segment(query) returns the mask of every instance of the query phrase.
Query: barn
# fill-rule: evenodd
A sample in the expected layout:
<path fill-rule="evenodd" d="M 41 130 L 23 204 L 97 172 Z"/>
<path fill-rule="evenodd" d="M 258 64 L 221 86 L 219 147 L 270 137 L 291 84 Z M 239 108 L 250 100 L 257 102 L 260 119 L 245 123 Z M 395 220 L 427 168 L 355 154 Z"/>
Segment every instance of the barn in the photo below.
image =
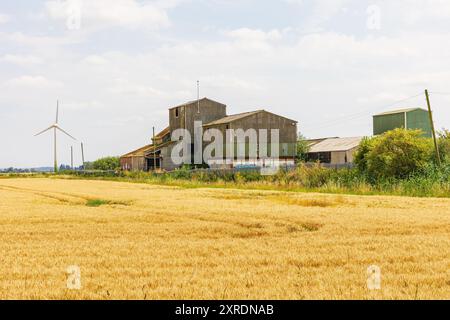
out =
<path fill-rule="evenodd" d="M 146 153 L 154 147 L 150 144 L 128 153 L 120 157 L 120 165 L 122 170 L 127 171 L 147 171 L 148 169 L 146 157 Z"/>
<path fill-rule="evenodd" d="M 127 171 L 148 171 L 152 168 L 155 168 L 153 163 L 155 158 L 153 157 L 154 149 L 154 145 L 160 146 L 167 143 L 170 138 L 170 131 L 168 127 L 162 131 L 155 136 L 153 143 L 140 148 L 130 152 L 120 157 L 120 166 L 122 170 Z"/>
<path fill-rule="evenodd" d="M 373 116 L 373 135 L 380 135 L 386 132 L 397 128 L 412 129 L 419 129 L 424 132 L 424 136 L 428 137 L 432 137 L 432 132 L 431 123 L 429 117 L 429 113 L 427 110 L 420 108 L 407 108 L 403 109 L 395 110 L 378 114 Z"/>
<path fill-rule="evenodd" d="M 263 110 L 254 111 L 233 115 L 225 117 L 204 125 L 204 130 L 212 129 L 216 129 L 220 131 L 225 138 L 227 130 L 236 130 L 241 129 L 245 131 L 251 129 L 255 129 L 257 134 L 256 136 L 258 143 L 255 149 L 260 150 L 264 147 L 263 144 L 267 144 L 268 152 L 268 157 L 261 157 L 259 153 L 257 158 L 251 159 L 249 152 L 249 139 L 245 143 L 245 156 L 242 160 L 236 157 L 230 162 L 226 162 L 225 159 L 215 159 L 213 164 L 217 165 L 240 166 L 257 166 L 261 167 L 270 166 L 284 166 L 295 165 L 297 133 L 297 121 Z M 278 130 L 279 134 L 278 157 L 278 159 L 270 159 L 271 151 L 271 135 L 267 133 L 267 141 L 261 144 L 260 129 L 264 129 L 269 132 L 274 129 Z M 237 144 L 236 140 L 231 144 L 227 144 L 224 140 L 224 155 L 226 155 L 227 149 L 231 147 L 235 149 L 233 154 L 236 154 Z"/>
<path fill-rule="evenodd" d="M 364 137 L 349 137 L 347 138 L 332 138 L 312 140 L 310 143 L 310 148 L 307 157 L 308 162 L 318 162 L 326 164 L 335 165 L 345 165 L 353 163 L 354 159 L 354 155 L 360 144 L 363 138 Z"/>

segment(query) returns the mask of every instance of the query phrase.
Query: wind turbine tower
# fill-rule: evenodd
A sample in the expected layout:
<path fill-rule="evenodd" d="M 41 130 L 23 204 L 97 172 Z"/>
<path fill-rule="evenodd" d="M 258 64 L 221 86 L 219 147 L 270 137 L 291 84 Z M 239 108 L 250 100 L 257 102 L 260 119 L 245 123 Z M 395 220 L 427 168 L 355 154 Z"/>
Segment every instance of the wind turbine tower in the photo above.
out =
<path fill-rule="evenodd" d="M 57 101 L 56 118 L 56 122 L 52 125 L 46 129 L 36 134 L 35 136 L 38 136 L 48 131 L 49 131 L 53 130 L 54 140 L 54 173 L 58 172 L 57 151 L 57 132 L 58 130 L 70 137 L 71 139 L 76 140 L 76 138 L 75 138 L 60 127 L 58 123 L 59 119 L 59 101 Z"/>

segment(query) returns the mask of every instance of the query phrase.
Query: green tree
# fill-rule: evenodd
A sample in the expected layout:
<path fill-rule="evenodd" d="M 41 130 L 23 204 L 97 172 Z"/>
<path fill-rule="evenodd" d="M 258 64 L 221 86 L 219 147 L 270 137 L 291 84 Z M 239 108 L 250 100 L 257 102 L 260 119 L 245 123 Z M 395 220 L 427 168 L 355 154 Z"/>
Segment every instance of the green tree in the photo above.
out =
<path fill-rule="evenodd" d="M 438 143 L 441 159 L 446 163 L 450 164 L 450 131 L 445 129 L 440 132 L 439 133 Z"/>
<path fill-rule="evenodd" d="M 306 161 L 307 155 L 307 154 L 309 151 L 310 147 L 308 142 L 306 138 L 300 133 L 299 133 L 297 141 L 296 150 L 296 158 L 297 162 L 302 162 Z"/>
<path fill-rule="evenodd" d="M 358 170 L 361 172 L 367 172 L 367 157 L 369 153 L 373 148 L 373 143 L 375 140 L 374 138 L 366 137 L 365 137 L 361 142 L 355 155 L 354 160 Z"/>
<path fill-rule="evenodd" d="M 404 178 L 417 171 L 424 169 L 432 157 L 432 141 L 428 138 L 424 138 L 421 130 L 412 130 L 396 129 L 370 139 L 366 139 L 361 145 L 356 156 L 356 163 L 359 169 L 365 171 L 371 179 L 379 180 L 386 178 Z"/>
<path fill-rule="evenodd" d="M 106 157 L 93 161 L 92 166 L 94 170 L 115 170 L 119 168 L 120 166 L 120 162 L 119 157 Z"/>

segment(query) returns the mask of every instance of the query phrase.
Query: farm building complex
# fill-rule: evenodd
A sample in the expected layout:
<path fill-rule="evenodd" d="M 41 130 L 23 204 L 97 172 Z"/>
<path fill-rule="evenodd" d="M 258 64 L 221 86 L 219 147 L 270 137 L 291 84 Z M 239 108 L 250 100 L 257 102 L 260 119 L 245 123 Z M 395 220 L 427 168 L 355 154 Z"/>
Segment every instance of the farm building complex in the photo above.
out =
<path fill-rule="evenodd" d="M 232 115 L 227 115 L 227 105 L 205 98 L 169 108 L 169 126 L 153 137 L 153 143 L 140 148 L 120 157 L 120 162 L 122 170 L 145 171 L 159 169 L 170 171 L 175 169 L 186 163 L 194 163 L 194 154 L 187 162 L 185 157 L 181 163 L 174 161 L 172 156 L 174 149 L 180 141 L 172 141 L 172 134 L 178 129 L 185 129 L 191 134 L 187 138 L 181 137 L 183 141 L 189 139 L 186 143 L 186 149 L 193 152 L 200 147 L 203 151 L 209 147 L 203 139 L 204 133 L 214 131 L 222 136 L 221 153 L 202 160 L 212 168 L 230 168 L 242 166 L 263 167 L 274 167 L 295 165 L 297 149 L 297 121 L 263 110 L 259 110 Z M 308 140 L 309 149 L 306 158 L 307 162 L 318 162 L 336 167 L 352 165 L 354 161 L 354 155 L 364 137 L 351 137 L 345 138 L 333 137 L 328 138 Z M 373 115 L 373 135 L 379 135 L 396 128 L 413 129 L 421 129 L 426 137 L 432 137 L 431 124 L 428 111 L 420 108 L 406 108 Z M 243 141 L 227 135 L 229 131 L 236 132 L 240 130 L 244 132 L 254 128 L 256 143 L 250 141 L 252 137 L 246 135 Z M 273 137 L 267 133 L 277 129 L 278 141 L 272 144 Z M 195 133 L 198 129 L 197 123 L 201 123 L 200 127 L 201 137 L 200 142 L 196 140 Z M 250 150 L 256 145 L 257 155 Z M 238 150 L 243 151 L 244 155 L 237 156 Z M 216 137 L 209 137 L 208 141 L 215 141 Z"/>
<path fill-rule="evenodd" d="M 194 134 L 196 122 L 201 122 L 204 130 L 215 129 L 226 137 L 226 130 L 241 130 L 255 129 L 257 133 L 258 149 L 271 147 L 271 135 L 265 141 L 266 147 L 260 145 L 262 130 L 278 130 L 279 143 L 277 152 L 277 160 L 263 157 L 253 158 L 249 157 L 249 146 L 245 145 L 245 157 L 241 158 L 235 157 L 231 159 L 221 159 L 215 158 L 209 162 L 210 166 L 227 167 L 233 167 L 241 165 L 269 166 L 278 165 L 295 165 L 297 134 L 297 121 L 262 110 L 253 111 L 234 115 L 227 115 L 227 105 L 205 98 L 169 108 L 169 126 L 157 135 L 150 144 L 124 155 L 120 158 L 121 168 L 125 170 L 132 170 L 147 171 L 157 169 L 171 171 L 181 166 L 175 163 L 171 156 L 177 142 L 172 141 L 172 133 L 178 129 L 185 129 L 192 134 L 188 143 L 194 151 Z M 223 141 L 224 155 L 229 147 L 235 151 L 238 147 L 238 142 L 234 138 L 233 141 Z M 202 143 L 203 149 L 206 144 Z"/>

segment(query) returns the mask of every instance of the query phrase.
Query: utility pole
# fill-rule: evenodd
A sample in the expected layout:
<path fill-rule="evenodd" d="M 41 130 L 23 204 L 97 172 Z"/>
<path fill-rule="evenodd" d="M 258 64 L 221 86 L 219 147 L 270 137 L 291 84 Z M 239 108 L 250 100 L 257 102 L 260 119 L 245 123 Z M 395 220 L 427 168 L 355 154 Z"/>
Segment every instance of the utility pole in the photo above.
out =
<path fill-rule="evenodd" d="M 81 144 L 81 148 L 82 158 L 83 170 L 85 170 L 85 165 L 84 150 L 84 146 L 82 141 Z"/>
<path fill-rule="evenodd" d="M 429 115 L 432 131 L 435 149 L 437 160 L 437 162 L 439 166 L 441 165 L 441 161 L 438 143 L 437 142 L 436 134 L 434 124 L 431 107 L 429 95 L 428 90 L 425 90 L 425 94 L 427 102 L 428 107 Z"/>
<path fill-rule="evenodd" d="M 74 170 L 74 165 L 73 162 L 74 164 L 73 157 L 73 146 L 71 146 L 71 170 Z"/>
<path fill-rule="evenodd" d="M 154 171 L 156 171 L 156 142 L 155 131 L 155 127 L 153 127 L 153 151 L 154 159 L 153 168 L 154 166 Z"/>

